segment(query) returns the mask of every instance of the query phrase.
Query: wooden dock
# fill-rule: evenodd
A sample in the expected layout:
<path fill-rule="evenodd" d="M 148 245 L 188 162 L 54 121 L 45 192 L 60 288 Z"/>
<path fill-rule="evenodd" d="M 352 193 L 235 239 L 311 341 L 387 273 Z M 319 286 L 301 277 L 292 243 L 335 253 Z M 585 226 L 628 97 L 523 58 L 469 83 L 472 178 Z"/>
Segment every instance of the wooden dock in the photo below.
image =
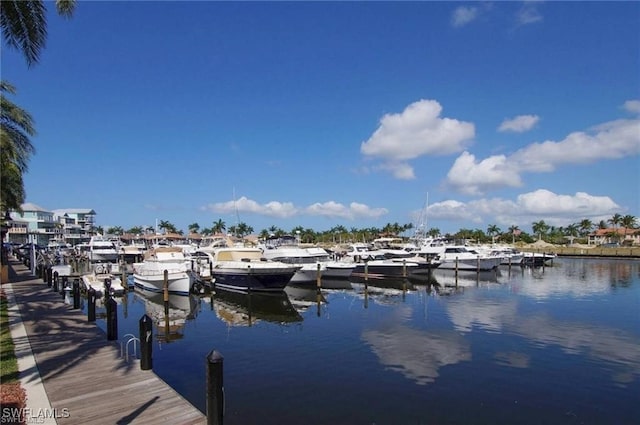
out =
<path fill-rule="evenodd" d="M 44 407 L 44 415 L 54 414 L 57 424 L 143 424 L 156 425 L 161 423 L 178 424 L 207 424 L 206 416 L 163 381 L 152 370 L 142 371 L 138 360 L 126 360 L 120 357 L 120 341 L 107 341 L 106 333 L 89 321 L 82 311 L 64 303 L 60 294 L 53 291 L 42 279 L 33 277 L 25 266 L 14 260 L 10 265 L 9 279 L 35 363 L 31 370 L 21 370 L 22 382 L 41 380 L 50 407 Z M 40 409 L 27 401 L 27 408 L 35 415 L 34 409 Z M 19 346 L 27 341 L 13 341 Z"/>

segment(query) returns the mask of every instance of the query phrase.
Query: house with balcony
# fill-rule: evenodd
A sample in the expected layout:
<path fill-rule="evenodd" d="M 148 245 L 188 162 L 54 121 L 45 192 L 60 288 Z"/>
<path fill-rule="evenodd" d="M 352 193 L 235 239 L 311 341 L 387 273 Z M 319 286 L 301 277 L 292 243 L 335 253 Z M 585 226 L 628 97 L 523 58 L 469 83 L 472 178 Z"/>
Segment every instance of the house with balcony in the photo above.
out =
<path fill-rule="evenodd" d="M 14 211 L 10 213 L 11 223 L 6 236 L 9 242 L 14 243 L 32 243 L 46 247 L 51 239 L 56 239 L 60 233 L 60 229 L 56 224 L 53 212 L 47 210 L 33 203 L 26 203 L 21 206 L 22 212 Z"/>
<path fill-rule="evenodd" d="M 21 212 L 13 210 L 10 214 L 11 221 L 6 236 L 6 242 L 17 243 L 33 243 L 45 247 L 51 242 L 75 245 L 89 240 L 93 232 L 96 213 L 91 209 L 61 209 L 50 211 L 32 203 L 21 204 Z"/>
<path fill-rule="evenodd" d="M 619 227 L 615 228 L 597 229 L 588 235 L 588 244 L 591 245 L 618 244 L 628 246 L 635 246 L 640 245 L 640 229 L 632 228 Z"/>
<path fill-rule="evenodd" d="M 64 242 L 73 245 L 84 242 L 88 242 L 94 231 L 95 225 L 95 220 L 96 212 L 92 209 L 76 209 L 59 209 L 53 210 L 54 217 L 61 226 L 62 230 L 62 238 Z"/>

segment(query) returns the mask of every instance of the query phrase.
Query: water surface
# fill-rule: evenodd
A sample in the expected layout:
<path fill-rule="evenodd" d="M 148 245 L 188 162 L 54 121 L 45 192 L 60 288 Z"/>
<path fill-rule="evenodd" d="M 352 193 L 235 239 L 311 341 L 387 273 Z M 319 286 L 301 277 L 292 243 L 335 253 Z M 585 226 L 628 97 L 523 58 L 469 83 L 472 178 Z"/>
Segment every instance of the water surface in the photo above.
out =
<path fill-rule="evenodd" d="M 456 287 L 455 273 L 437 269 L 429 282 L 325 282 L 335 289 L 291 288 L 278 296 L 252 296 L 224 293 L 200 297 L 172 296 L 168 317 L 165 313 L 161 295 L 152 297 L 136 292 L 128 294 L 118 307 L 120 339 L 128 332 L 137 336 L 139 319 L 146 313 L 154 320 L 153 371 L 204 412 L 206 408 L 206 357 L 213 349 L 224 355 L 225 424 L 615 424 L 640 424 L 640 262 L 629 260 L 578 259 L 558 258 L 552 267 L 535 269 L 501 268 L 498 273 L 459 273 Z"/>

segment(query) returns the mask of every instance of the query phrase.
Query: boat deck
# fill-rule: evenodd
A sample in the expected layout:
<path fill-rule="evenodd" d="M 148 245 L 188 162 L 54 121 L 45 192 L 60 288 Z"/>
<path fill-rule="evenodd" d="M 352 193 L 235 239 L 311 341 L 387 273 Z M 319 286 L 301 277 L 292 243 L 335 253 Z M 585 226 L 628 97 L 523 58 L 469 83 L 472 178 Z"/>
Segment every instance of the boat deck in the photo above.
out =
<path fill-rule="evenodd" d="M 10 299 L 10 322 L 23 385 L 27 390 L 27 410 L 32 415 L 55 416 L 55 420 L 38 418 L 39 423 L 78 424 L 157 424 L 161 423 L 184 424 L 202 424 L 207 423 L 206 416 L 163 381 L 152 370 L 141 370 L 139 360 L 126 360 L 120 357 L 120 341 L 108 341 L 106 334 L 94 323 L 90 323 L 82 312 L 64 303 L 62 297 L 39 278 L 34 278 L 26 267 L 16 260 L 11 260 L 9 268 L 9 285 L 2 284 Z M 23 327 L 24 337 L 13 331 L 16 326 Z M 11 297 L 16 301 L 11 308 Z"/>

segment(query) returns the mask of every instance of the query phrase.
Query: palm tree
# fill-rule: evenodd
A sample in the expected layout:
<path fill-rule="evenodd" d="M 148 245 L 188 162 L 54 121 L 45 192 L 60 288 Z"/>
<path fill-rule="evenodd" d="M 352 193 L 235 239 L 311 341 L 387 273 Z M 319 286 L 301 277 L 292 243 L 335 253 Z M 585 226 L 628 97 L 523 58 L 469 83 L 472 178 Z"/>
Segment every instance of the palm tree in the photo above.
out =
<path fill-rule="evenodd" d="M 198 233 L 200 229 L 200 227 L 198 223 L 193 223 L 188 226 L 188 228 L 190 233 Z"/>
<path fill-rule="evenodd" d="M 624 215 L 620 220 L 620 224 L 625 228 L 624 233 L 624 239 L 626 239 L 628 229 L 632 229 L 635 228 L 636 224 L 636 217 L 632 215 Z"/>
<path fill-rule="evenodd" d="M 575 224 L 569 224 L 564 230 L 564 234 L 568 237 L 570 241 L 570 245 L 574 244 L 573 243 L 573 241 L 578 235 L 579 225 Z"/>
<path fill-rule="evenodd" d="M 5 93 L 15 94 L 15 88 L 7 82 L 1 81 L 0 86 L 0 161 L 1 166 L 0 171 L 2 209 L 6 211 L 10 209 L 19 209 L 26 196 L 23 183 L 23 173 L 27 171 L 30 156 L 36 151 L 29 138 L 36 134 L 33 124 L 33 119 L 29 113 L 6 98 Z"/>
<path fill-rule="evenodd" d="M 534 233 L 534 234 L 538 234 L 538 240 L 542 240 L 542 235 L 547 233 L 546 232 L 548 231 L 549 227 L 544 221 L 545 220 L 541 220 L 538 222 L 534 222 L 532 225 L 532 229 Z"/>
<path fill-rule="evenodd" d="M 495 237 L 496 235 L 501 233 L 501 229 L 496 225 L 494 224 L 490 224 L 487 229 L 487 233 L 492 237 L 492 243 L 495 244 Z"/>
<path fill-rule="evenodd" d="M 582 236 L 587 236 L 592 229 L 593 229 L 594 225 L 592 221 L 588 219 L 583 219 L 578 225 Z"/>
<path fill-rule="evenodd" d="M 47 21 L 46 17 L 47 9 L 44 1 L 40 0 L 1 0 L 0 5 L 0 26 L 7 46 L 21 51 L 25 57 L 27 64 L 31 66 L 38 62 L 40 54 L 46 43 L 47 33 Z M 56 8 L 59 15 L 67 18 L 72 16 L 77 0 L 55 0 Z"/>
<path fill-rule="evenodd" d="M 622 217 L 620 214 L 616 213 L 608 221 L 608 223 L 612 224 L 615 230 L 620 223 L 621 223 Z"/>
<path fill-rule="evenodd" d="M 221 219 L 219 219 L 213 223 L 212 232 L 215 234 L 223 233 L 226 229 L 226 223 Z"/>
<path fill-rule="evenodd" d="M 512 237 L 512 244 L 515 244 L 515 236 L 520 234 L 521 233 L 519 228 L 517 225 L 513 225 L 509 227 L 509 232 L 511 233 Z"/>

